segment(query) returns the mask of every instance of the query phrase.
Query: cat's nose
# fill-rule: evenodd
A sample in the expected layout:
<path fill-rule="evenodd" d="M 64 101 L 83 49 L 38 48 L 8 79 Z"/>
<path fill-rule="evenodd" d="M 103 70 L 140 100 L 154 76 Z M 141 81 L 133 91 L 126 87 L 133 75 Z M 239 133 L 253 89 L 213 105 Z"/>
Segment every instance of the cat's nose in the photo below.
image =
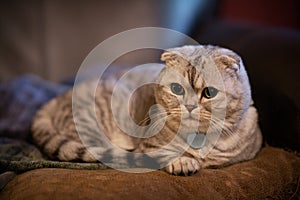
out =
<path fill-rule="evenodd" d="M 194 105 L 185 105 L 186 109 L 190 112 L 192 112 L 192 110 L 193 110 L 198 106 Z"/>

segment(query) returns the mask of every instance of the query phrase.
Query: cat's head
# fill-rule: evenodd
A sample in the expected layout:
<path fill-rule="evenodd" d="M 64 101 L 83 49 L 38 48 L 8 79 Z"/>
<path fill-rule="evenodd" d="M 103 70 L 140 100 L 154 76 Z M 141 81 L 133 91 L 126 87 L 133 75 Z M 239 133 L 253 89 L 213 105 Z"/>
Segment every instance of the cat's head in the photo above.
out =
<path fill-rule="evenodd" d="M 166 62 L 166 67 L 162 70 L 157 80 L 157 84 L 155 88 L 155 94 L 156 102 L 165 108 L 166 113 L 167 111 L 169 125 L 178 128 L 180 123 L 182 133 L 193 132 L 221 131 L 230 134 L 234 129 L 251 103 L 251 93 L 248 78 L 241 59 L 237 54 L 230 50 L 213 46 L 186 46 L 178 48 L 170 49 L 162 53 L 161 60 Z"/>

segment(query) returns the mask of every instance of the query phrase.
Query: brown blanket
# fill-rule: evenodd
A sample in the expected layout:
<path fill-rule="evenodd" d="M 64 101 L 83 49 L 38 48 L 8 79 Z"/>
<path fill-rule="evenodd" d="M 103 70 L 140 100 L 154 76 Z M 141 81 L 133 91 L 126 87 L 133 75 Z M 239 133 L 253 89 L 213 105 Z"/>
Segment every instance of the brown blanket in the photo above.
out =
<path fill-rule="evenodd" d="M 82 170 L 60 169 L 39 169 L 26 172 L 17 176 L 8 184 L 0 194 L 0 199 L 108 199 L 147 199 L 151 200 L 158 199 L 295 199 L 299 198 L 300 158 L 293 154 L 277 148 L 269 147 L 265 147 L 254 160 L 234 165 L 221 169 L 204 169 L 194 176 L 188 177 L 178 177 L 169 175 L 163 171 L 158 171 L 147 173 L 128 173 L 110 169 L 106 170 Z"/>

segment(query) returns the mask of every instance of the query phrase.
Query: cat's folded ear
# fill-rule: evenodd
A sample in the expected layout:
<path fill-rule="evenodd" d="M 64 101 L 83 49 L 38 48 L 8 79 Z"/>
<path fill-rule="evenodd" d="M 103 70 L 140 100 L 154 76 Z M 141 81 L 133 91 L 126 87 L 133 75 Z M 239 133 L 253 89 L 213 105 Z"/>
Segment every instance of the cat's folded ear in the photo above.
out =
<path fill-rule="evenodd" d="M 238 72 L 240 68 L 240 65 L 241 59 L 238 55 L 231 51 L 226 49 L 221 49 L 223 50 L 219 50 L 219 52 L 220 54 L 214 58 L 215 63 L 218 65 L 223 67 L 228 71 Z"/>
<path fill-rule="evenodd" d="M 162 53 L 161 57 L 161 61 L 164 61 L 165 62 L 167 67 L 177 67 L 186 66 L 188 64 L 187 60 L 182 57 L 183 56 L 179 55 L 180 54 L 173 51 L 166 51 Z"/>

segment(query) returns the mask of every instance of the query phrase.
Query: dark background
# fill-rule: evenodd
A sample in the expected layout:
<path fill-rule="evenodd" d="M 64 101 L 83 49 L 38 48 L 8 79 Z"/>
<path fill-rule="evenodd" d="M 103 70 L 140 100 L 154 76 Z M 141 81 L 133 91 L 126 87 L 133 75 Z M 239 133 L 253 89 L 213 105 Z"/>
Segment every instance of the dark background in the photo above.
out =
<path fill-rule="evenodd" d="M 75 75 L 82 61 L 95 46 L 106 39 L 116 34 L 129 29 L 147 26 L 159 26 L 173 29 L 184 33 L 203 43 L 211 42 L 203 32 L 209 28 L 216 28 L 216 24 L 224 21 L 230 24 L 248 27 L 276 27 L 288 29 L 296 29 L 300 28 L 299 1 L 295 0 L 216 0 L 191 0 L 187 1 L 173 0 L 112 0 L 108 1 L 86 0 L 29 0 L 25 1 L 17 0 L 1 0 L 0 5 L 0 80 L 6 80 L 24 73 L 35 73 L 49 80 L 60 81 Z M 223 46 L 222 39 L 231 39 L 230 43 L 237 41 L 236 35 L 242 31 L 220 32 L 220 30 L 215 30 L 208 35 L 219 39 L 213 42 Z M 150 53 L 146 53 L 147 60 L 142 60 L 140 54 L 129 56 L 121 64 L 129 64 L 143 62 L 155 59 Z"/>

